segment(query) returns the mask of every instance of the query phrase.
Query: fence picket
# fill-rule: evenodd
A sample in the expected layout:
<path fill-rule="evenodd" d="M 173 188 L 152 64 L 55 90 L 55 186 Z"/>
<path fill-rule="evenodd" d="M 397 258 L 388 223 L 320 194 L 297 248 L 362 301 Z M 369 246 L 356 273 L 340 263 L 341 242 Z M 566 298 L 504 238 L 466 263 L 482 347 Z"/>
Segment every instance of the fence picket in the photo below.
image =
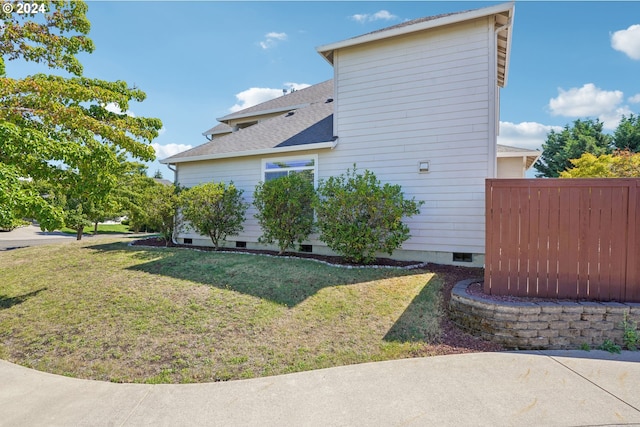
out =
<path fill-rule="evenodd" d="M 486 185 L 486 243 L 485 292 L 497 295 L 504 295 L 640 302 L 640 225 L 638 217 L 640 212 L 640 179 L 610 179 L 488 179 Z"/>

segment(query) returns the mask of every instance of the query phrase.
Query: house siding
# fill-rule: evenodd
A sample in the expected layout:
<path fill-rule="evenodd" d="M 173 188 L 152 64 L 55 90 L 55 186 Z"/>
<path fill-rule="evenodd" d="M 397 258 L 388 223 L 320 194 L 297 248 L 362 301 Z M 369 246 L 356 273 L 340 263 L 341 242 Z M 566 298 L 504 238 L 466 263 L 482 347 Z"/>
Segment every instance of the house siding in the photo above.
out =
<path fill-rule="evenodd" d="M 319 161 L 320 178 L 342 173 L 356 162 L 358 169 L 372 169 L 381 181 L 401 185 L 406 195 L 425 202 L 420 214 L 407 220 L 413 236 L 403 245 L 403 249 L 416 251 L 484 253 L 484 182 L 492 169 L 490 144 L 496 144 L 491 135 L 493 115 L 489 112 L 495 108 L 495 91 L 490 89 L 490 82 L 495 82 L 495 69 L 490 62 L 493 34 L 488 18 L 472 21 L 399 37 L 341 49 L 334 53 L 336 100 L 336 133 L 339 137 L 339 145 Z M 430 161 L 430 172 L 418 173 L 418 162 L 422 160 Z"/>
<path fill-rule="evenodd" d="M 318 155 L 317 178 L 322 179 L 341 174 L 356 163 L 359 170 L 371 169 L 383 183 L 400 184 L 407 196 L 424 202 L 420 214 L 405 220 L 411 230 L 411 237 L 394 256 L 400 258 L 453 264 L 451 252 L 475 253 L 473 265 L 482 265 L 484 261 L 484 181 L 495 171 L 495 129 L 497 92 L 493 25 L 488 17 L 398 37 L 340 49 L 334 52 L 334 134 L 339 138 L 336 148 L 304 152 Z M 276 156 L 256 156 L 178 164 L 179 183 L 188 187 L 209 181 L 233 181 L 244 193 L 245 198 L 250 204 L 255 186 L 261 179 L 261 161 L 266 157 L 280 158 L 288 156 L 284 153 Z M 248 210 L 244 233 L 229 239 L 256 243 L 261 234 L 252 205 Z M 328 253 L 325 245 L 313 235 L 314 252 Z M 430 161 L 430 172 L 418 172 L 418 161 Z M 194 244 L 207 244 L 206 238 L 193 234 L 180 234 L 194 239 Z"/>

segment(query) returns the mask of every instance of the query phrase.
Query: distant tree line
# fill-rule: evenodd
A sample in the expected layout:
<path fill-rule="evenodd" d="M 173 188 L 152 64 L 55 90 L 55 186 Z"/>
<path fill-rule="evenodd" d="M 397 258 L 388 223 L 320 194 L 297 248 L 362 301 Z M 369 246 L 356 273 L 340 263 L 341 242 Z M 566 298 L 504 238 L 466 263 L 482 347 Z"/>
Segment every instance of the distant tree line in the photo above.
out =
<path fill-rule="evenodd" d="M 638 157 L 632 154 L 640 152 L 640 116 L 632 114 L 623 117 L 612 135 L 603 133 L 603 123 L 597 119 L 575 120 L 571 126 L 567 125 L 560 131 L 551 131 L 542 147 L 543 151 L 541 156 L 534 166 L 538 172 L 536 176 L 553 178 L 560 177 L 594 176 L 599 167 L 599 176 L 640 176 L 633 164 Z M 589 155 L 580 161 L 583 155 Z M 612 170 L 611 165 L 616 165 Z"/>

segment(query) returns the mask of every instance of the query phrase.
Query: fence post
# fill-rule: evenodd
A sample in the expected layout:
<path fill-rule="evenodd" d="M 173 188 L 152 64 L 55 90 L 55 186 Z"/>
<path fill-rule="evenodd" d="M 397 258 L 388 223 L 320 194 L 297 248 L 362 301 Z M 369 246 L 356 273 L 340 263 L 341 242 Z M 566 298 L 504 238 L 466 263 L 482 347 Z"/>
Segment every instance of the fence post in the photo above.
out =
<path fill-rule="evenodd" d="M 491 281 L 492 269 L 494 265 L 494 260 L 495 254 L 493 242 L 493 218 L 492 183 L 492 179 L 486 179 L 485 182 L 485 266 L 483 290 L 485 294 L 491 294 Z"/>
<path fill-rule="evenodd" d="M 640 301 L 640 263 L 638 259 L 640 255 L 640 228 L 637 217 L 640 213 L 640 195 L 638 194 L 640 190 L 640 180 L 634 180 L 629 182 L 628 186 L 629 190 L 628 195 L 628 216 L 627 214 L 628 221 L 626 257 L 626 271 L 624 285 L 624 299 L 628 301 Z"/>

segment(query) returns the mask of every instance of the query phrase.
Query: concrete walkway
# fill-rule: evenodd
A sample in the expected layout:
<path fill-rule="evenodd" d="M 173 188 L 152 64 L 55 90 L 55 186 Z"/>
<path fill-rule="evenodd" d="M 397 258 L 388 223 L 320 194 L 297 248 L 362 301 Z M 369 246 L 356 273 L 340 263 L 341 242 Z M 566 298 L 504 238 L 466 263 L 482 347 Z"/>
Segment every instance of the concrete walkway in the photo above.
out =
<path fill-rule="evenodd" d="M 356 365 L 271 377 L 220 383 L 181 385 L 155 385 L 119 384 L 73 379 L 31 370 L 0 360 L 0 425 L 5 426 L 380 426 L 545 426 L 640 425 L 640 353 L 624 352 L 621 356 L 599 351 L 573 351 L 569 352 L 482 353 L 411 359 Z"/>

